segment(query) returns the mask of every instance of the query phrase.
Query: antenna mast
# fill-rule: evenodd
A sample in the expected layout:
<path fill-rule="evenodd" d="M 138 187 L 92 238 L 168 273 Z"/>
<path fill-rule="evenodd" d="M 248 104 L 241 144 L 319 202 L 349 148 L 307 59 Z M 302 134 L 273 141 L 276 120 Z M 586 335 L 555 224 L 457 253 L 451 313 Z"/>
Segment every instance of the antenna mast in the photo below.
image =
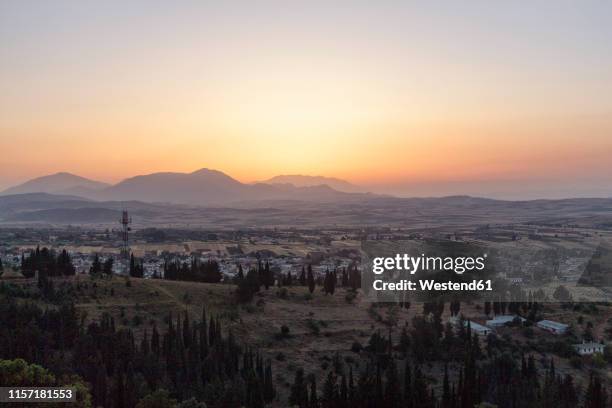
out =
<path fill-rule="evenodd" d="M 128 213 L 128 212 L 125 208 L 122 212 L 122 216 L 119 222 L 122 226 L 122 238 L 121 257 L 125 259 L 129 259 L 130 255 L 129 240 L 129 233 L 131 229 L 129 225 L 132 223 L 132 220 Z"/>

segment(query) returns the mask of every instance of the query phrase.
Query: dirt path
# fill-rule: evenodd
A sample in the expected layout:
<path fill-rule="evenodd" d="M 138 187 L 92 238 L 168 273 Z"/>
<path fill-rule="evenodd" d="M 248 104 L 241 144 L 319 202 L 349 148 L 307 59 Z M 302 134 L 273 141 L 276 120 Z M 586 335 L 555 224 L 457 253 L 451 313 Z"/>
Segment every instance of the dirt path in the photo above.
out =
<path fill-rule="evenodd" d="M 181 299 L 177 297 L 170 291 L 162 285 L 156 285 L 152 284 L 150 280 L 142 279 L 141 284 L 151 289 L 156 291 L 161 292 L 167 296 L 184 310 L 188 310 L 187 304 Z"/>

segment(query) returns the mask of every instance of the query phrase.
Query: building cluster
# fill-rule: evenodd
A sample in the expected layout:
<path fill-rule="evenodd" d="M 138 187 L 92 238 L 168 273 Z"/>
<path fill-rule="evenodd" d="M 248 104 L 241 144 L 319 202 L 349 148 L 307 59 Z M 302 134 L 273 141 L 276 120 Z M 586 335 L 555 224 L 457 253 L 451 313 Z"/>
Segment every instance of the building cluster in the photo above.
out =
<path fill-rule="evenodd" d="M 142 266 L 144 277 L 163 276 L 164 263 L 191 263 L 194 259 L 203 263 L 210 260 L 217 262 L 223 275 L 229 279 L 237 273 L 239 265 L 246 271 L 257 266 L 260 261 L 268 261 L 273 273 L 286 275 L 290 273 L 296 278 L 303 266 L 311 265 L 315 276 L 324 276 L 326 272 L 349 267 L 360 263 L 356 252 L 362 232 L 334 231 L 322 231 L 320 235 L 307 231 L 290 230 L 286 231 L 261 231 L 227 232 L 202 236 L 202 240 L 190 240 L 192 233 L 178 231 L 162 242 L 151 242 L 147 240 L 150 235 L 144 234 L 144 238 L 134 234 L 130 237 L 131 252 Z M 88 274 L 96 254 L 102 262 L 113 257 L 113 273 L 123 276 L 129 272 L 129 265 L 121 255 L 122 242 L 117 231 L 99 231 L 91 232 L 76 230 L 67 233 L 63 230 L 45 233 L 38 231 L 22 230 L 16 233 L 10 233 L 4 243 L 0 245 L 0 259 L 5 267 L 19 269 L 22 255 L 28 257 L 28 252 L 39 246 L 57 250 L 66 249 L 78 274 Z"/>

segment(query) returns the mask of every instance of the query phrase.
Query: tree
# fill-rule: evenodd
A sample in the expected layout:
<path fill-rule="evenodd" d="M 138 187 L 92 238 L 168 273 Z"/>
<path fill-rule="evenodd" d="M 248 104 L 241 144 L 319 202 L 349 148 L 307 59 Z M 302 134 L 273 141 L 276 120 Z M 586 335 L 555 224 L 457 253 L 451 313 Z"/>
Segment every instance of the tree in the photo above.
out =
<path fill-rule="evenodd" d="M 129 274 L 129 275 L 133 277 L 134 277 L 136 272 L 136 263 L 135 258 L 133 253 L 130 254 Z"/>
<path fill-rule="evenodd" d="M 90 274 L 93 275 L 99 275 L 102 271 L 102 265 L 99 258 L 98 254 L 95 254 L 93 262 L 90 268 Z"/>
<path fill-rule="evenodd" d="M 452 395 L 451 397 L 450 389 L 448 371 L 448 364 L 445 364 L 444 369 L 443 387 L 442 402 L 442 408 L 450 408 L 451 406 L 451 401 Z"/>
<path fill-rule="evenodd" d="M 335 290 L 336 281 L 336 277 L 335 273 L 330 273 L 327 269 L 324 279 L 323 288 L 325 293 L 333 295 Z"/>
<path fill-rule="evenodd" d="M 491 312 L 491 302 L 489 301 L 485 301 L 484 304 L 484 312 L 486 316 L 489 316 Z"/>
<path fill-rule="evenodd" d="M 312 267 L 309 263 L 308 268 L 307 279 L 308 283 L 309 291 L 311 294 L 314 292 L 316 284 L 315 281 L 312 269 Z"/>
<path fill-rule="evenodd" d="M 255 269 L 251 269 L 247 274 L 246 278 L 241 280 L 238 284 L 236 291 L 237 297 L 239 302 L 244 303 L 250 302 L 252 300 L 255 293 L 259 292 L 260 288 L 260 282 L 258 273 Z"/>
<path fill-rule="evenodd" d="M 268 260 L 267 262 L 266 260 L 264 268 L 263 266 L 262 278 L 263 284 L 266 290 L 268 290 L 270 286 L 273 286 L 274 282 L 274 277 L 272 272 L 271 271 L 270 266 Z"/>
<path fill-rule="evenodd" d="M 196 398 L 190 398 L 192 399 L 182 401 L 182 402 L 175 407 L 180 408 L 207 408 L 207 406 L 204 402 L 200 402 L 195 399 Z"/>
<path fill-rule="evenodd" d="M 323 388 L 322 402 L 324 407 L 334 407 L 336 402 L 339 398 L 339 392 L 337 382 L 337 377 L 333 370 L 330 370 L 327 377 L 325 382 Z"/>
<path fill-rule="evenodd" d="M 555 290 L 553 294 L 553 298 L 559 301 L 565 302 L 570 301 L 572 300 L 572 296 L 568 289 L 564 286 L 563 285 L 559 285 Z"/>
<path fill-rule="evenodd" d="M 76 270 L 69 255 L 66 250 L 62 250 L 56 257 L 56 252 L 45 247 L 41 249 L 38 246 L 35 250 L 30 251 L 28 258 L 22 253 L 21 262 L 21 272 L 25 278 L 35 277 L 36 272 L 46 277 L 61 276 L 68 276 L 76 274 Z"/>
<path fill-rule="evenodd" d="M 142 399 L 137 403 L 136 408 L 175 408 L 177 404 L 177 400 L 171 398 L 169 392 L 163 389 L 160 389 L 148 395 Z"/>
<path fill-rule="evenodd" d="M 144 267 L 141 259 L 140 261 L 132 253 L 130 256 L 130 266 L 129 273 L 131 277 L 141 278 L 144 277 Z"/>
<path fill-rule="evenodd" d="M 270 361 L 268 361 L 265 366 L 264 383 L 263 391 L 264 401 L 270 402 L 275 398 L 276 392 L 274 388 L 272 372 L 272 365 Z"/>
<path fill-rule="evenodd" d="M 319 406 L 319 401 L 317 391 L 316 379 L 314 375 L 311 375 L 310 380 L 310 390 L 309 407 L 311 408 L 315 408 Z"/>
<path fill-rule="evenodd" d="M 58 381 L 53 373 L 39 365 L 33 364 L 28 364 L 24 359 L 16 359 L 12 360 L 0 360 L 0 385 L 8 387 L 69 387 L 73 389 L 76 395 L 76 403 L 75 408 L 91 408 L 91 397 L 87 387 L 79 376 L 73 375 L 67 377 L 61 381 Z"/>
<path fill-rule="evenodd" d="M 302 368 L 299 368 L 296 372 L 293 385 L 291 387 L 289 399 L 289 403 L 293 406 L 297 406 L 303 408 L 308 406 L 308 395 L 304 376 L 304 372 Z"/>
<path fill-rule="evenodd" d="M 299 276 L 299 284 L 302 286 L 306 286 L 306 274 L 304 266 L 302 266 L 301 272 Z"/>
<path fill-rule="evenodd" d="M 0 360 L 0 383 L 4 386 L 51 386 L 55 384 L 55 376 L 43 367 L 35 364 L 28 364 L 24 359 L 16 359 L 14 360 Z"/>
<path fill-rule="evenodd" d="M 386 375 L 385 400 L 387 402 L 387 406 L 391 408 L 400 407 L 400 398 L 401 394 L 400 389 L 400 383 L 396 365 L 394 360 L 392 358 L 387 367 Z"/>
<path fill-rule="evenodd" d="M 592 373 L 591 373 L 585 397 L 585 408 L 605 408 L 607 403 L 606 402 L 607 398 L 606 391 L 599 377 Z"/>
<path fill-rule="evenodd" d="M 234 282 L 237 284 L 238 284 L 245 279 L 243 269 L 241 264 L 238 264 L 238 270 L 234 278 Z"/>
<path fill-rule="evenodd" d="M 108 257 L 104 262 L 103 267 L 103 273 L 108 276 L 112 275 L 114 261 L 112 257 Z"/>
<path fill-rule="evenodd" d="M 57 258 L 57 275 L 71 276 L 76 274 L 76 270 L 72 263 L 70 256 L 64 248 Z"/>

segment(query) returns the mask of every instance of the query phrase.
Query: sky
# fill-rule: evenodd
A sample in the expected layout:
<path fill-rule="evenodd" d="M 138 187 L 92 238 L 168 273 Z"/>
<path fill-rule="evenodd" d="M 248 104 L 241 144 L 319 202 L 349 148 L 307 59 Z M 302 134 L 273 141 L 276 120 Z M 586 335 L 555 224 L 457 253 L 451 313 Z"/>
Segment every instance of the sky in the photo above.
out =
<path fill-rule="evenodd" d="M 612 23 L 612 2 L 597 1 L 490 2 L 326 1 L 295 2 L 279 1 L 212 2 L 28 1 L 0 1 L 0 189 L 37 176 L 64 171 L 107 182 L 159 171 L 189 172 L 203 167 L 218 169 L 243 182 L 263 180 L 279 174 L 301 174 L 339 177 L 376 191 L 408 196 L 463 194 L 508 198 L 612 196 Z"/>

